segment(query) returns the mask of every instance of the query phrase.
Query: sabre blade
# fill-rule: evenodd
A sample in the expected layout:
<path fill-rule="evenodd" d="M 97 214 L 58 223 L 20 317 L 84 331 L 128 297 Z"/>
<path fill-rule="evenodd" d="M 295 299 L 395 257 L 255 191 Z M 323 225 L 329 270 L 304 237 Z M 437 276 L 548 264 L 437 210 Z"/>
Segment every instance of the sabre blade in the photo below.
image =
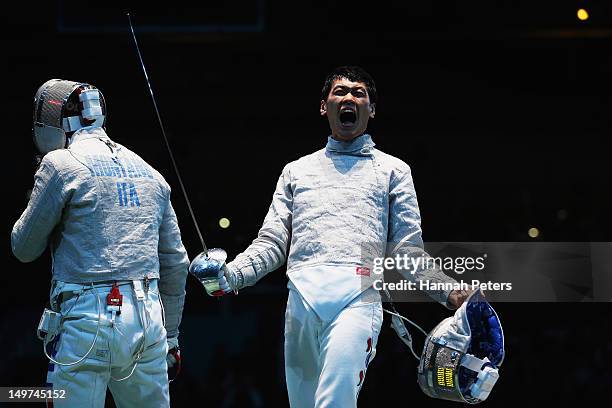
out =
<path fill-rule="evenodd" d="M 182 192 L 187 204 L 193 223 L 195 227 L 203 249 L 204 254 L 208 255 L 208 249 L 205 243 L 195 216 L 186 190 L 183 183 L 182 179 L 166 134 L 162 120 L 151 85 L 134 30 L 131 18 L 130 13 L 126 13 L 136 49 L 140 62 L 149 90 L 156 114 L 169 155 L 180 185 Z"/>

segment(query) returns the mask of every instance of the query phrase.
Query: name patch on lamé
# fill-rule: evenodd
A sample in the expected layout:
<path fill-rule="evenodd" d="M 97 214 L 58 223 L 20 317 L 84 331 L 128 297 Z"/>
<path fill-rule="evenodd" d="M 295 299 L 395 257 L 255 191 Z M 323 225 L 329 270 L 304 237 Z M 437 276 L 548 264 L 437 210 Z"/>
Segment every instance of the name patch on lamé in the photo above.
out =
<path fill-rule="evenodd" d="M 141 178 L 153 178 L 152 174 L 145 164 L 145 163 L 141 161 L 131 160 L 127 158 L 120 158 L 97 155 L 91 155 L 86 157 L 91 175 L 98 177 L 112 177 L 136 179 Z"/>
<path fill-rule="evenodd" d="M 119 206 L 140 206 L 140 203 L 136 187 L 132 182 L 116 182 L 118 194 L 119 202 Z"/>
<path fill-rule="evenodd" d="M 118 205 L 124 207 L 139 207 L 141 203 L 138 194 L 138 180 L 144 178 L 154 178 L 151 172 L 143 161 L 124 158 L 111 157 L 100 155 L 91 155 L 86 158 L 91 175 L 95 177 L 112 177 L 116 179 L 116 184 L 118 201 Z"/>

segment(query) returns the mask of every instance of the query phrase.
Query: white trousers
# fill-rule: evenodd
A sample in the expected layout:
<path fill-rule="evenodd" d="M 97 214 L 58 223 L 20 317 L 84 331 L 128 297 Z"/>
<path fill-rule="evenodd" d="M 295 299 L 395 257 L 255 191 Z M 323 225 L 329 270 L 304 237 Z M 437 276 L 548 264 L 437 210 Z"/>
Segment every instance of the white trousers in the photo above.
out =
<path fill-rule="evenodd" d="M 163 323 L 163 315 L 156 280 L 152 280 L 147 291 L 135 291 L 133 282 L 120 282 L 120 290 L 123 295 L 121 313 L 112 320 L 112 314 L 106 310 L 106 301 L 111 285 L 89 286 L 58 282 L 50 297 L 61 300 L 60 306 L 63 322 L 57 339 L 46 348 L 55 360 L 62 363 L 74 362 L 86 355 L 95 337 L 98 326 L 98 298 L 100 302 L 101 312 L 98 336 L 89 355 L 78 364 L 67 366 L 50 363 L 47 378 L 47 384 L 57 390 L 65 390 L 67 398 L 53 400 L 54 407 L 104 407 L 107 386 L 110 390 L 117 407 L 169 407 L 169 393 L 166 358 L 167 350 L 166 332 Z"/>
<path fill-rule="evenodd" d="M 285 319 L 285 370 L 289 401 L 292 408 L 356 407 L 358 394 L 365 379 L 366 369 L 376 354 L 376 345 L 382 322 L 382 305 L 379 298 L 374 298 L 363 293 L 345 307 L 334 317 L 328 321 L 322 321 L 303 299 L 297 291 L 292 289 L 289 293 Z"/>

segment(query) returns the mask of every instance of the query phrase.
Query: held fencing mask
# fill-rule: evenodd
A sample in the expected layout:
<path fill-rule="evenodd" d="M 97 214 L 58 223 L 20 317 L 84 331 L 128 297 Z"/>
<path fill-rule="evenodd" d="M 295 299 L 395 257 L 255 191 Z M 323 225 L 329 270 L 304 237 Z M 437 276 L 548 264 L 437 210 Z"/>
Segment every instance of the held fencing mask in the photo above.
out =
<path fill-rule="evenodd" d="M 485 299 L 481 291 L 475 291 L 456 311 L 454 316 L 445 319 L 427 335 L 418 368 L 418 382 L 422 390 L 431 397 L 475 404 L 486 400 L 499 377 L 499 368 L 504 358 L 504 338 L 500 320 L 492 307 Z"/>
<path fill-rule="evenodd" d="M 499 377 L 499 368 L 504 358 L 504 337 L 501 323 L 497 314 L 490 304 L 486 301 L 482 292 L 479 290 L 472 293 L 464 303 L 455 311 L 454 315 L 443 320 L 428 334 L 420 326 L 397 313 L 391 301 L 391 310 L 384 311 L 392 315 L 392 326 L 402 341 L 407 345 L 418 360 L 417 377 L 420 387 L 425 394 L 434 398 L 473 404 L 485 401 Z M 414 352 L 412 338 L 402 320 L 406 321 L 420 330 L 427 336 L 420 357 Z"/>

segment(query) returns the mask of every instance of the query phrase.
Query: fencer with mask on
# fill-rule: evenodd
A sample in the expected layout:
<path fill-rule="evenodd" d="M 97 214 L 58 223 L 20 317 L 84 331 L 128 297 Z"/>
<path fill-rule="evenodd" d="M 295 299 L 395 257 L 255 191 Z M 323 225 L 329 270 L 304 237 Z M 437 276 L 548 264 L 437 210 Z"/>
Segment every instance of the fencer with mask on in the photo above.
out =
<path fill-rule="evenodd" d="M 52 259 L 50 301 L 41 318 L 38 333 L 43 342 L 44 353 L 50 360 L 46 383 L 55 390 L 65 390 L 65 398 L 52 401 L 57 406 L 104 407 L 107 387 L 118 407 L 169 407 L 168 367 L 179 366 L 178 336 L 185 296 L 185 286 L 189 262 L 170 198 L 171 189 L 164 177 L 134 152 L 110 139 L 105 130 L 106 106 L 102 93 L 94 86 L 84 83 L 54 79 L 44 83 L 35 94 L 33 134 L 35 144 L 42 157 L 34 178 L 34 186 L 27 207 L 12 229 L 12 251 L 21 262 L 33 262 L 49 247 Z M 40 277 L 44 278 L 48 272 L 41 270 Z"/>

